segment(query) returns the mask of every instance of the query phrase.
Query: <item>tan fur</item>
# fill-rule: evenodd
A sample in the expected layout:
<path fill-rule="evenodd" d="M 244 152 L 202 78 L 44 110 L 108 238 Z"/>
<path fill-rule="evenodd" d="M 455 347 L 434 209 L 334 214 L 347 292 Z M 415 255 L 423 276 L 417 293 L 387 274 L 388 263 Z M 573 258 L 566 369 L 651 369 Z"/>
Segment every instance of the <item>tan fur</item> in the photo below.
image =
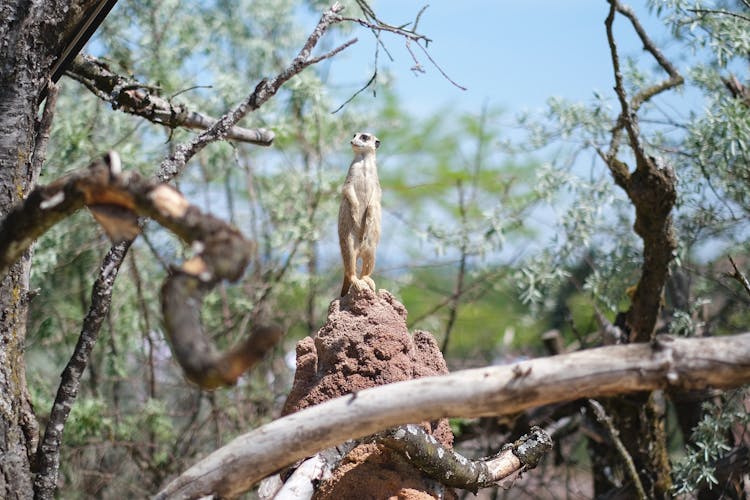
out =
<path fill-rule="evenodd" d="M 354 135 L 351 144 L 355 155 L 342 188 L 342 198 L 339 212 L 338 227 L 339 238 L 344 270 L 344 277 L 341 296 L 347 295 L 351 284 L 360 289 L 368 285 L 373 291 L 377 288 L 371 277 L 375 263 L 375 254 L 381 231 L 381 190 L 377 173 L 376 152 L 380 142 L 374 135 L 360 132 Z M 362 261 L 361 276 L 357 277 L 357 259 Z"/>

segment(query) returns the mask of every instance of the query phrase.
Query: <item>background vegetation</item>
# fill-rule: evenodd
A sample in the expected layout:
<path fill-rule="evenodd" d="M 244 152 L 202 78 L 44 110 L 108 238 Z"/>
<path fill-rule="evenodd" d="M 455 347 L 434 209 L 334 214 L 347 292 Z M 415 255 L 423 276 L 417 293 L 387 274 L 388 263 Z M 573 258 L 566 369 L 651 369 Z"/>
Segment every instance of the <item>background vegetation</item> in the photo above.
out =
<path fill-rule="evenodd" d="M 346 142 L 355 130 L 371 130 L 381 138 L 380 163 L 385 229 L 376 272 L 378 285 L 391 291 L 408 307 L 410 327 L 429 330 L 437 337 L 452 368 L 475 366 L 544 354 L 541 333 L 557 328 L 569 349 L 596 344 L 602 324 L 627 308 L 629 288 L 638 281 L 642 245 L 632 230 L 634 210 L 596 153 L 606 149 L 618 108 L 614 92 L 582 103 L 551 100 L 542 112 L 512 118 L 493 108 L 458 116 L 449 109 L 428 110 L 421 116 L 411 116 L 387 82 L 402 75 L 378 75 L 377 98 L 364 92 L 335 114 L 330 113 L 350 96 L 327 84 L 328 62 L 303 71 L 253 117 L 251 126 L 272 126 L 278 137 L 272 148 L 223 143 L 206 147 L 176 183 L 190 200 L 235 223 L 259 248 L 242 283 L 215 291 L 205 303 L 204 323 L 220 345 L 229 345 L 245 335 L 253 317 L 262 311 L 289 332 L 271 357 L 233 389 L 203 393 L 183 380 L 161 333 L 158 291 L 167 264 L 182 259 L 187 250 L 167 233 L 149 225 L 132 249 L 116 285 L 113 306 L 64 434 L 61 497 L 144 497 L 210 450 L 277 415 L 292 380 L 294 342 L 319 328 L 342 280 L 334 228 L 339 186 L 351 157 Z M 727 255 L 747 270 L 750 178 L 750 93 L 742 82 L 750 82 L 750 6 L 744 1 L 716 1 L 705 7 L 689 0 L 652 0 L 650 10 L 672 30 L 674 43 L 684 48 L 684 90 L 696 98 L 692 109 L 672 109 L 669 95 L 645 104 L 639 115 L 648 152 L 672 163 L 679 177 L 675 224 L 679 243 L 658 329 L 676 335 L 718 335 L 746 330 L 750 295 L 732 278 Z M 305 32 L 304 21 L 323 7 L 320 1 L 228 2 L 121 0 L 88 48 L 117 71 L 157 86 L 159 94 L 217 117 L 245 95 L 249 83 L 279 71 L 299 48 Z M 81 213 L 50 230 L 36 245 L 32 278 L 33 299 L 27 343 L 28 377 L 37 414 L 46 414 L 88 307 L 91 284 L 109 243 L 87 213 Z M 118 150 L 126 168 L 150 174 L 166 152 L 192 132 L 166 129 L 130 115 L 114 112 L 82 86 L 67 78 L 63 83 L 42 184 L 110 149 Z M 747 440 L 747 394 L 738 391 L 707 403 L 704 419 L 690 437 L 669 420 L 677 492 L 695 491 L 716 480 L 711 464 Z M 521 488 L 529 496 L 587 495 L 585 432 L 560 437 L 560 449 L 529 482 L 544 481 L 549 489 Z M 455 421 L 460 444 L 480 455 L 519 430 L 511 421 Z M 663 78 L 649 60 L 628 62 L 624 81 L 631 90 Z M 513 121 L 526 135 L 510 140 L 504 131 Z"/>

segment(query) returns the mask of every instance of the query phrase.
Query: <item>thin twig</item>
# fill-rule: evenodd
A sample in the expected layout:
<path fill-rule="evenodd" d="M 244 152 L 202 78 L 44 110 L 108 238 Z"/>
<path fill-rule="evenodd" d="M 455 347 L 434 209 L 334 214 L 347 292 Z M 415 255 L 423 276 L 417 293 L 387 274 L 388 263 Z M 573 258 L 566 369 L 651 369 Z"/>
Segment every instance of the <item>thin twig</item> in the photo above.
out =
<path fill-rule="evenodd" d="M 425 47 L 418 43 L 417 44 L 420 48 L 428 59 L 433 65 L 441 74 L 444 78 L 448 80 L 451 84 L 460 89 L 466 91 L 467 88 L 459 84 L 448 76 L 446 72 L 442 68 L 431 56 Z"/>
<path fill-rule="evenodd" d="M 636 113 L 642 104 L 661 92 L 665 91 L 680 85 L 684 82 L 683 78 L 669 60 L 664 55 L 648 35 L 637 17 L 629 6 L 620 4 L 619 1 L 615 1 L 617 11 L 629 19 L 633 27 L 644 46 L 644 49 L 648 51 L 669 76 L 667 79 L 650 87 L 645 88 L 636 94 L 631 101 L 631 112 Z"/>
<path fill-rule="evenodd" d="M 337 16 L 340 21 L 346 21 L 358 24 L 367 28 L 378 31 L 384 31 L 392 33 L 414 41 L 423 40 L 427 43 L 433 41 L 424 35 L 414 32 L 414 31 L 390 25 L 378 20 L 374 23 L 363 19 L 343 16 Z"/>
<path fill-rule="evenodd" d="M 412 70 L 420 72 L 425 72 L 411 48 L 411 41 L 415 42 L 420 48 L 433 66 L 438 70 L 445 79 L 458 88 L 462 90 L 466 90 L 466 88 L 451 79 L 438 63 L 433 59 L 426 48 L 432 40 L 425 36 L 416 32 L 417 25 L 421 16 L 428 6 L 424 6 L 418 13 L 411 29 L 406 29 L 402 27 L 390 25 L 377 18 L 374 12 L 364 0 L 357 0 L 357 4 L 359 5 L 367 19 L 338 16 L 341 21 L 347 21 L 358 24 L 369 29 L 374 32 L 389 32 L 406 38 L 406 49 L 410 54 L 415 63 Z M 424 41 L 424 46 L 418 42 Z M 380 43 L 379 36 L 376 37 Z"/>
<path fill-rule="evenodd" d="M 330 113 L 334 115 L 355 99 L 359 94 L 363 92 L 371 86 L 376 80 L 378 74 L 377 65 L 377 55 L 376 58 L 376 64 L 375 69 L 371 77 L 363 87 L 358 90 L 345 101 L 337 108 Z"/>
<path fill-rule="evenodd" d="M 746 22 L 750 22 L 750 17 L 744 15 L 739 13 L 720 9 L 704 9 L 686 9 L 690 12 L 698 14 L 713 14 L 724 15 L 737 18 L 742 20 Z"/>
<path fill-rule="evenodd" d="M 750 283 L 746 277 L 739 269 L 731 255 L 728 258 L 734 270 L 734 273 L 729 275 L 731 277 L 735 279 L 742 285 L 746 292 L 750 295 Z"/>
<path fill-rule="evenodd" d="M 597 419 L 601 424 L 605 426 L 612 441 L 625 464 L 628 474 L 633 482 L 639 499 L 644 500 L 648 499 L 643 486 L 632 458 L 619 437 L 619 433 L 615 427 L 611 419 L 606 413 L 602 405 L 597 401 L 589 398 L 588 403 Z"/>
<path fill-rule="evenodd" d="M 460 246 L 461 253 L 459 263 L 459 268 L 457 274 L 455 288 L 450 298 L 449 315 L 445 330 L 441 351 L 446 354 L 452 330 L 454 326 L 457 316 L 460 302 L 460 298 L 463 292 L 467 259 L 468 255 L 466 237 L 466 205 L 463 186 L 461 180 L 457 179 L 457 184 L 462 240 Z"/>
<path fill-rule="evenodd" d="M 623 82 L 623 77 L 621 72 L 618 51 L 613 32 L 613 24 L 618 4 L 616 0 L 609 0 L 610 4 L 610 10 L 605 22 L 607 38 L 610 50 L 615 82 L 615 90 L 621 109 L 621 113 L 617 123 L 617 128 L 624 127 L 628 135 L 631 146 L 635 149 L 640 150 L 639 133 L 637 125 L 636 116 L 631 112 L 630 105 L 627 98 Z"/>

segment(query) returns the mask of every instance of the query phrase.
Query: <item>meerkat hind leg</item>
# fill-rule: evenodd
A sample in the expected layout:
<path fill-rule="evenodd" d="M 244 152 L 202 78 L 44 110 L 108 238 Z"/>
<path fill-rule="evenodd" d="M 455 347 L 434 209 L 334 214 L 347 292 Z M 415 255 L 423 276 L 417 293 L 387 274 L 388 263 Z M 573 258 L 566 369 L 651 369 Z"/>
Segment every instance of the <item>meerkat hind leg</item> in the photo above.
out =
<path fill-rule="evenodd" d="M 374 269 L 375 259 L 375 255 L 373 251 L 368 248 L 362 252 L 362 273 L 361 280 L 366 283 L 368 287 L 374 291 L 378 291 L 374 281 L 371 277 L 371 275 Z"/>
<path fill-rule="evenodd" d="M 354 239 L 351 234 L 342 237 L 340 232 L 340 246 L 344 270 L 344 277 L 341 294 L 342 297 L 346 295 L 349 291 L 350 286 L 357 280 L 357 253 L 355 249 Z"/>

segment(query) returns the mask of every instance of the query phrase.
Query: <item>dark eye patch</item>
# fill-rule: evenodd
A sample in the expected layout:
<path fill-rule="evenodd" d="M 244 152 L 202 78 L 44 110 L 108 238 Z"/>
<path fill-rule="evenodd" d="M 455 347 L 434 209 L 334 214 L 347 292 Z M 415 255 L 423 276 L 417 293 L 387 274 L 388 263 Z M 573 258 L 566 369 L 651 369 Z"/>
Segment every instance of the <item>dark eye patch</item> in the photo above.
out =
<path fill-rule="evenodd" d="M 375 144 L 376 149 L 379 148 L 381 141 L 376 139 Z"/>
<path fill-rule="evenodd" d="M 370 136 L 367 134 L 361 134 L 361 139 L 366 142 L 370 140 Z"/>

